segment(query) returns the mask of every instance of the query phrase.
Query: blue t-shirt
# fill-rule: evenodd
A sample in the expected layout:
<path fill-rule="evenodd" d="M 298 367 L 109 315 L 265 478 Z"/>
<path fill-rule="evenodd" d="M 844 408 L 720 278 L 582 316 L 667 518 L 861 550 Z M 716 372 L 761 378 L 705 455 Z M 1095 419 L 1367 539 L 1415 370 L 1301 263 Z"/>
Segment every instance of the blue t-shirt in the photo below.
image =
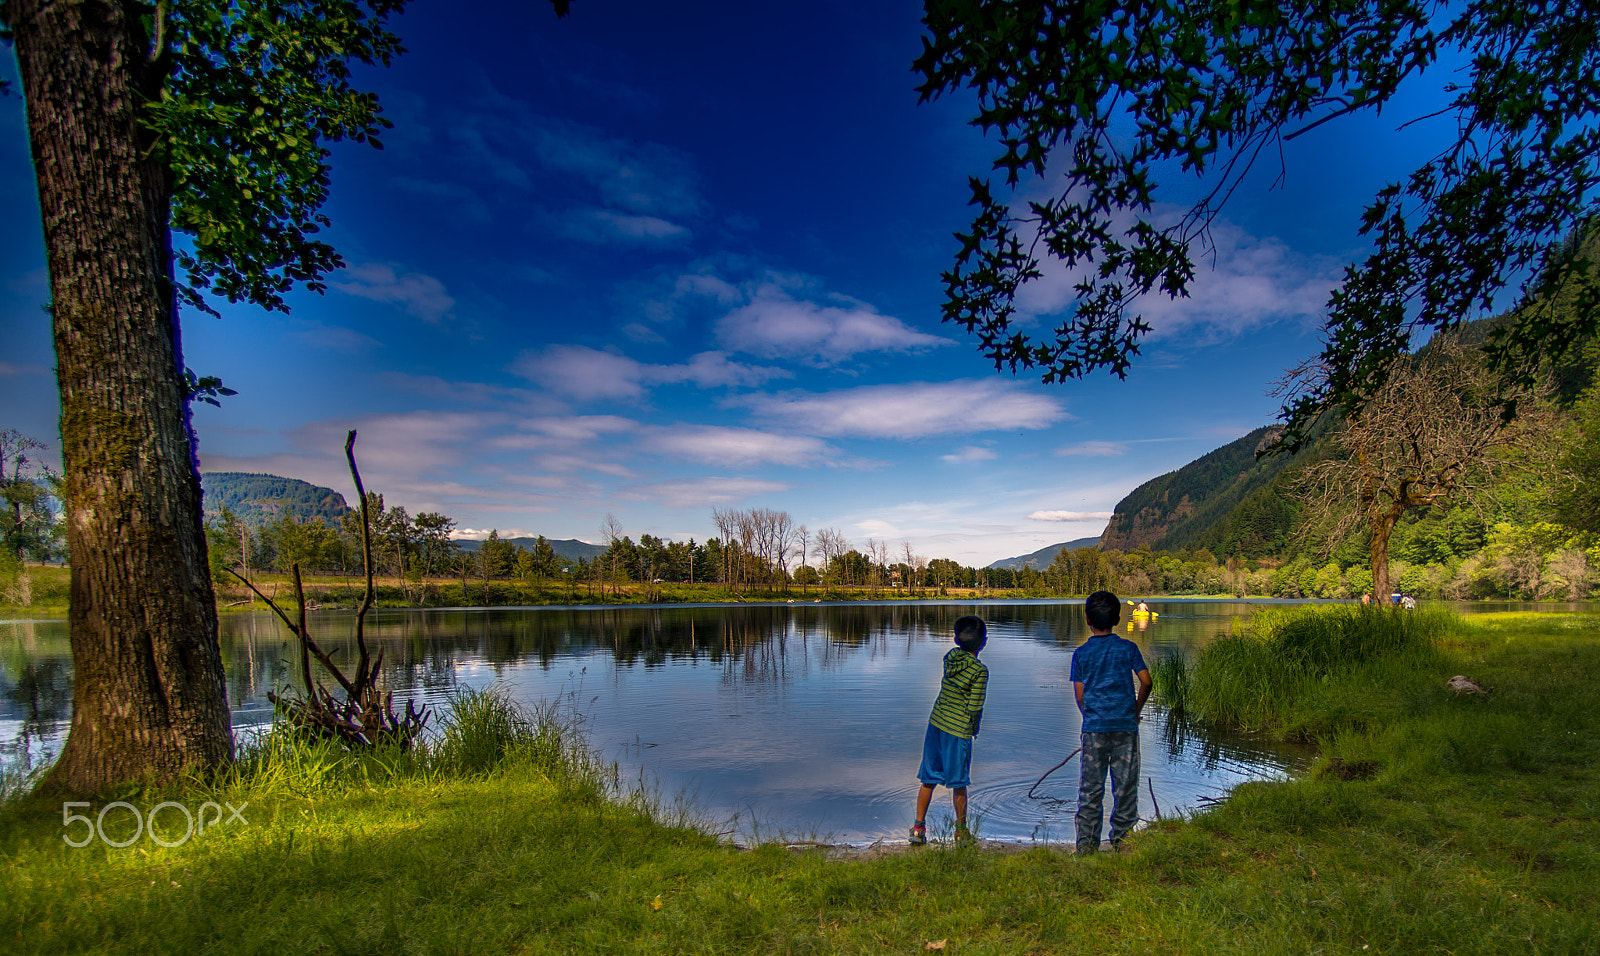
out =
<path fill-rule="evenodd" d="M 1084 684 L 1082 724 L 1081 731 L 1085 733 L 1137 731 L 1135 674 L 1147 668 L 1140 651 L 1134 643 L 1114 634 L 1093 635 L 1073 652 L 1071 668 L 1071 681 Z"/>

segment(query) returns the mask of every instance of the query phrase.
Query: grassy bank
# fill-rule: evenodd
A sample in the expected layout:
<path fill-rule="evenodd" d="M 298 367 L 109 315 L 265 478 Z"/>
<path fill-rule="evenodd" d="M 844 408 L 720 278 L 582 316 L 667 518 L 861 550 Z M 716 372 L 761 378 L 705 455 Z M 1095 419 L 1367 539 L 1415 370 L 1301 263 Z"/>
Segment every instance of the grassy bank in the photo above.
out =
<path fill-rule="evenodd" d="M 626 798 L 554 714 L 522 725 L 486 707 L 476 729 L 425 758 L 351 759 L 303 748 L 263 747 L 226 780 L 169 794 L 127 795 L 142 807 L 161 799 L 247 803 L 245 824 L 225 824 L 170 850 L 144 839 L 126 849 L 65 846 L 60 805 L 15 804 L 0 811 L 0 949 L 20 952 L 325 953 L 478 952 L 913 953 L 940 941 L 953 953 L 1592 953 L 1600 930 L 1600 714 L 1591 699 L 1600 671 L 1600 644 L 1586 619 L 1546 615 L 1487 615 L 1448 629 L 1399 673 L 1373 669 L 1388 653 L 1300 689 L 1278 729 L 1358 694 L 1376 716 L 1362 723 L 1329 725 L 1319 770 L 1300 781 L 1242 786 L 1227 804 L 1191 820 L 1162 822 L 1135 835 L 1128 855 L 1078 860 L 1052 848 L 1013 854 L 944 846 L 858 863 L 772 847 L 739 853 Z M 1453 696 L 1443 682 L 1460 672 L 1495 688 L 1488 699 Z M 113 840 L 131 830 L 131 817 L 119 808 L 105 818 Z"/>

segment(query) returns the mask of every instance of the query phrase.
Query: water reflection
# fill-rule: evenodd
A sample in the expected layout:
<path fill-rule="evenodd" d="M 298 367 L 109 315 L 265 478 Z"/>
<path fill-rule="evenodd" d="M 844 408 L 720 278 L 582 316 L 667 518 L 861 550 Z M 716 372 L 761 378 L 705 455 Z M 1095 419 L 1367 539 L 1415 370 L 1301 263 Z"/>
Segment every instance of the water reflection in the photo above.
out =
<path fill-rule="evenodd" d="M 375 611 L 368 620 L 368 640 L 383 651 L 385 675 L 398 700 L 443 705 L 456 687 L 500 685 L 522 701 L 561 698 L 583 714 L 594 743 L 630 777 L 641 776 L 668 795 L 687 794 L 705 816 L 748 837 L 756 830 L 860 842 L 904 836 L 914 799 L 921 741 L 955 618 L 973 612 L 990 621 L 990 696 L 974 758 L 972 804 L 982 835 L 995 839 L 1071 841 L 1077 764 L 1070 762 L 1027 797 L 1040 775 L 1077 746 L 1078 718 L 1068 679 L 1070 651 L 1088 636 L 1079 602 L 928 603 Z M 0 761 L 39 760 L 60 747 L 70 714 L 71 666 L 64 621 L 0 624 Z M 1153 706 L 1143 729 L 1145 818 L 1193 807 L 1242 780 L 1281 774 L 1301 765 L 1304 753 L 1244 739 L 1198 735 L 1172 724 Z M 271 720 L 267 691 L 298 688 L 298 652 L 270 614 L 242 612 L 223 615 L 222 645 L 235 727 L 259 727 Z M 1250 614 L 1246 603 L 1158 603 L 1159 620 L 1119 628 L 1139 644 L 1148 659 L 1199 646 Z M 341 664 L 354 663 L 354 613 L 326 612 L 311 619 L 316 640 Z M 936 830 L 949 801 L 941 792 L 931 823 Z"/>

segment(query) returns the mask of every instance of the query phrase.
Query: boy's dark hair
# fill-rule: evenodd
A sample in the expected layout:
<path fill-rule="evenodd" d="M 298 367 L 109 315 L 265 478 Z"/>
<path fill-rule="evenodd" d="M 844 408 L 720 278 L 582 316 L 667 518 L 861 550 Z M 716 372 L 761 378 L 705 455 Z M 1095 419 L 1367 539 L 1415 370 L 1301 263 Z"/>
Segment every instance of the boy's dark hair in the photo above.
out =
<path fill-rule="evenodd" d="M 983 620 L 976 616 L 968 615 L 957 619 L 954 625 L 956 645 L 970 653 L 975 653 L 983 648 L 986 643 L 986 626 Z"/>
<path fill-rule="evenodd" d="M 1108 630 L 1115 626 L 1120 620 L 1121 603 L 1117 596 L 1108 591 L 1101 590 L 1092 594 L 1085 600 L 1085 615 L 1092 629 Z"/>

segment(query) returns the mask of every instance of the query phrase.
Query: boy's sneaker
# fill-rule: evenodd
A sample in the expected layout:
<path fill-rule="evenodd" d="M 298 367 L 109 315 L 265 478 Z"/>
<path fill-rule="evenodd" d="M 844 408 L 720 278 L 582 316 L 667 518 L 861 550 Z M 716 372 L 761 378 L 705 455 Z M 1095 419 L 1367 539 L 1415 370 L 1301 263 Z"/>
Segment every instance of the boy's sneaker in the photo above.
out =
<path fill-rule="evenodd" d="M 958 823 L 955 828 L 955 841 L 959 843 L 965 843 L 974 842 L 975 838 L 968 828 L 965 824 Z"/>
<path fill-rule="evenodd" d="M 909 841 L 912 846 L 921 846 L 927 843 L 925 823 L 916 823 L 910 828 Z"/>

